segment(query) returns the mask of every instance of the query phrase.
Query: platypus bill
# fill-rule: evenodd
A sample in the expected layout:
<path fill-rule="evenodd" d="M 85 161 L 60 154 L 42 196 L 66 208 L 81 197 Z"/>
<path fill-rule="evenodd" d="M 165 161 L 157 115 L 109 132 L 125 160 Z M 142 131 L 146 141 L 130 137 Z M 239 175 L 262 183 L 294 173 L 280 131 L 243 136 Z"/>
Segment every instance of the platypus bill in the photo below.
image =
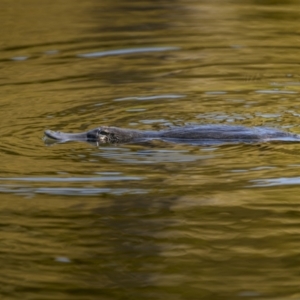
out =
<path fill-rule="evenodd" d="M 60 143 L 71 141 L 84 141 L 99 144 L 105 144 L 110 143 L 114 144 L 135 143 L 156 139 L 162 140 L 167 142 L 184 143 L 189 144 L 206 145 L 230 143 L 249 143 L 274 142 L 300 142 L 300 135 L 290 133 L 266 127 L 251 127 L 222 125 L 197 125 L 193 126 L 176 127 L 160 131 L 148 131 L 125 129 L 115 127 L 103 126 L 81 133 L 65 133 L 57 131 L 47 130 L 45 132 L 45 136 Z"/>

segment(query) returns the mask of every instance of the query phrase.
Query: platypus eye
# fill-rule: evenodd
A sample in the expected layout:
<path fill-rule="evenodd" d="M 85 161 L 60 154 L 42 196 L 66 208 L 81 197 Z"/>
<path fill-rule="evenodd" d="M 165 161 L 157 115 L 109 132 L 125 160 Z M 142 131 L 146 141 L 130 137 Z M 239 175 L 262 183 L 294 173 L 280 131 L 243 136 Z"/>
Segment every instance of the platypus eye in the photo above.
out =
<path fill-rule="evenodd" d="M 87 140 L 90 141 L 95 141 L 102 135 L 103 137 L 103 133 L 101 132 L 101 128 L 97 129 L 94 129 L 87 132 Z"/>

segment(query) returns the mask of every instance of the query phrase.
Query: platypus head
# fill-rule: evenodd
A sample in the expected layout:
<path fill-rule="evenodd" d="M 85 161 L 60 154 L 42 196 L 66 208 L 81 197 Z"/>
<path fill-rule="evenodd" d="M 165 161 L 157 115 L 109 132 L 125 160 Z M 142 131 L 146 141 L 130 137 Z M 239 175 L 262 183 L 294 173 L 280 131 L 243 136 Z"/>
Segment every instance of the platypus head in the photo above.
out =
<path fill-rule="evenodd" d="M 121 139 L 122 141 L 122 133 L 120 136 L 120 130 L 117 128 L 113 127 L 109 127 L 103 126 L 104 127 L 100 127 L 87 131 L 88 132 L 76 133 L 66 133 L 58 131 L 46 130 L 45 132 L 45 136 L 49 138 L 60 142 L 73 141 L 83 141 L 94 142 L 102 144 L 107 143 L 118 143 Z"/>
<path fill-rule="evenodd" d="M 87 141 L 93 142 L 97 142 L 102 144 L 107 143 L 114 143 L 118 141 L 118 139 L 115 134 L 115 131 L 113 127 L 98 127 L 100 128 L 93 129 L 87 132 L 86 131 L 86 135 Z"/>

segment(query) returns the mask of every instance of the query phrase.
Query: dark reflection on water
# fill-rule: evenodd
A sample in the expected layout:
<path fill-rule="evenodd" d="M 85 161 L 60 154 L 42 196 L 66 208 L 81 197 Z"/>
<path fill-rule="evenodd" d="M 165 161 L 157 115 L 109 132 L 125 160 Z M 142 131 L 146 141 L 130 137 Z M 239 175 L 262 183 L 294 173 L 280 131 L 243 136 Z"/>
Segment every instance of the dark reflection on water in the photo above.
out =
<path fill-rule="evenodd" d="M 22 2 L 1 1 L 0 86 L 0 114 L 1 124 L 0 163 L 1 299 L 233 299 L 250 298 L 299 299 L 299 176 L 300 166 L 299 147 L 297 143 L 215 145 L 211 146 L 189 145 L 156 141 L 137 145 L 113 145 L 101 147 L 85 143 L 73 143 L 45 146 L 42 138 L 45 129 L 76 132 L 104 125 L 141 129 L 158 130 L 175 126 L 199 124 L 238 124 L 248 126 L 268 126 L 299 134 L 299 80 L 298 1 L 251 1 L 237 2 L 207 1 L 42 1 L 31 0 Z"/>

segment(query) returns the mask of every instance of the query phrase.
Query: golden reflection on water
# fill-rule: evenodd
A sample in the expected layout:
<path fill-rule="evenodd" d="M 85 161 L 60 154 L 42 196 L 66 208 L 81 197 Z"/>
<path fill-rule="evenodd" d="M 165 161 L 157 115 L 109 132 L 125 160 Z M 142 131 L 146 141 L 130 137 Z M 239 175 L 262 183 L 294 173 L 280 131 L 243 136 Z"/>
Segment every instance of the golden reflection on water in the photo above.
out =
<path fill-rule="evenodd" d="M 46 146 L 42 138 L 45 129 L 77 132 L 101 125 L 157 130 L 176 125 L 215 123 L 220 124 L 264 125 L 299 133 L 298 9 L 297 1 L 249 1 L 245 3 L 224 3 L 220 1 L 120 1 L 21 1 L 13 2 L 2 0 L 1 4 L 0 81 L 0 105 L 1 135 L 0 154 L 1 260 L 2 271 L 0 296 L 12 299 L 130 299 L 145 298 L 192 299 L 289 298 L 298 296 L 299 276 L 299 144 L 264 144 L 207 146 L 181 145 L 156 142 L 147 144 L 98 147 L 84 143 L 71 143 Z"/>

